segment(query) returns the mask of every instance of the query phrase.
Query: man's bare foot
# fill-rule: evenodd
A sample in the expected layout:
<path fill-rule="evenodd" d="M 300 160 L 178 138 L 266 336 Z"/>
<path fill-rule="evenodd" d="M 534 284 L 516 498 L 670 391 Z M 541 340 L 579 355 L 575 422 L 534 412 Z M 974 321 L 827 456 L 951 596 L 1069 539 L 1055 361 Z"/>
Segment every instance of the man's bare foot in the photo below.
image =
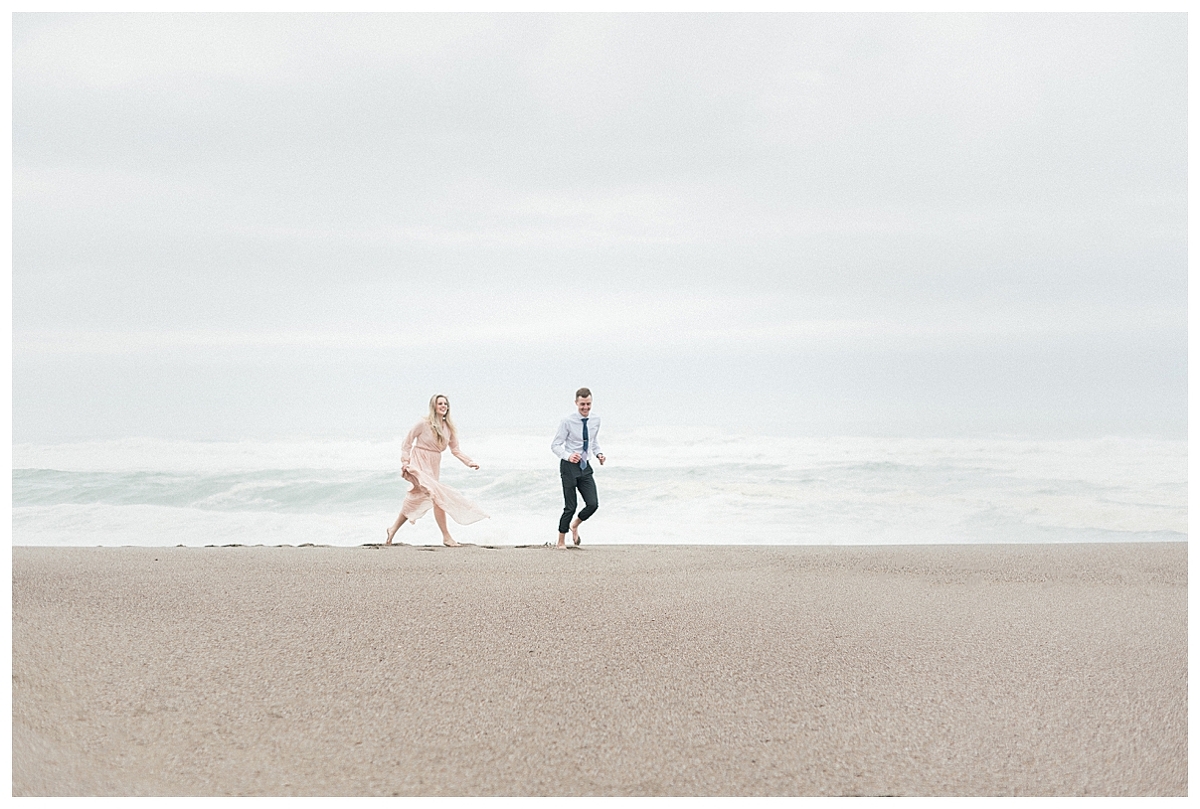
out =
<path fill-rule="evenodd" d="M 574 545 L 579 546 L 581 543 L 581 539 L 578 532 L 578 526 L 572 526 L 571 530 L 572 538 Z"/>
<path fill-rule="evenodd" d="M 458 547 L 461 545 L 455 541 L 452 537 L 447 536 L 443 538 L 443 544 L 448 547 Z"/>

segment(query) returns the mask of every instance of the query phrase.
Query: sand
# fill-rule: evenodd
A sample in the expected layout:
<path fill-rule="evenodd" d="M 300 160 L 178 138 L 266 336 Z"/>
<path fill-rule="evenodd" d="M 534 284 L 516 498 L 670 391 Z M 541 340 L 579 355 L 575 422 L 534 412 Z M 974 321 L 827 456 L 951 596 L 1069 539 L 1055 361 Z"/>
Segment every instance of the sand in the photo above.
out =
<path fill-rule="evenodd" d="M 1184 795 L 1187 791 L 1187 546 L 1180 544 L 882 547 L 587 546 L 566 552 L 540 548 L 293 547 L 13 549 L 13 795 Z"/>

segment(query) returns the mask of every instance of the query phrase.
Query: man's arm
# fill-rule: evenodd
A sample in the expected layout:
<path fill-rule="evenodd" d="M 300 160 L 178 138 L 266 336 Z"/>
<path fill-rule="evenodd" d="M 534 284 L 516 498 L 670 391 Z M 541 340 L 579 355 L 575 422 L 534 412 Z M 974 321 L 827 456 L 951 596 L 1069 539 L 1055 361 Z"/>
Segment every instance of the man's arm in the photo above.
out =
<path fill-rule="evenodd" d="M 553 440 L 551 447 L 552 452 L 562 460 L 569 460 L 570 453 L 566 452 L 565 444 L 568 434 L 568 429 L 567 420 L 563 419 L 560 424 Z"/>
<path fill-rule="evenodd" d="M 599 460 L 602 466 L 604 463 L 605 457 L 599 441 L 599 434 L 602 423 L 598 422 L 595 426 L 594 433 L 589 437 L 591 454 Z"/>

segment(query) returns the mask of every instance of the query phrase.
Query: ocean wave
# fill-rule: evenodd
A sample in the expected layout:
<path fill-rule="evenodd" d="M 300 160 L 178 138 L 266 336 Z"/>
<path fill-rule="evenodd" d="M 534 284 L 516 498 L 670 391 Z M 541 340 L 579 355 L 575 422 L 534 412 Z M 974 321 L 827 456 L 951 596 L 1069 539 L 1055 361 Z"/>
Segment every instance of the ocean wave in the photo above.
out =
<path fill-rule="evenodd" d="M 655 430 L 633 431 L 604 442 L 608 458 L 622 467 L 645 469 L 702 469 L 729 466 L 819 470 L 894 465 L 919 468 L 942 466 L 993 470 L 1016 476 L 1127 480 L 1131 473 L 1186 481 L 1187 440 L 1112 437 L 1074 440 L 881 438 L 842 437 L 816 438 L 737 435 L 708 430 Z M 268 441 L 190 441 L 138 438 L 55 444 L 13 444 L 13 467 L 82 471 L 115 471 L 236 473 L 265 470 L 295 470 L 398 471 L 402 439 L 398 437 L 382 441 L 300 439 Z M 487 434 L 464 438 L 464 450 L 484 467 L 527 470 L 554 468 L 555 461 L 549 450 L 549 434 Z M 458 464 L 447 456 L 447 468 Z"/>
<path fill-rule="evenodd" d="M 834 439 L 781 441 L 763 438 L 670 441 L 654 435 L 641 442 L 606 445 L 611 462 L 597 470 L 602 510 L 590 528 L 599 541 L 800 542 L 808 544 L 1012 541 L 1087 541 L 1187 539 L 1186 442 L 1115 440 L 1040 442 L 1004 440 Z M 14 543 L 55 544 L 80 535 L 103 538 L 99 544 L 129 544 L 129 538 L 186 534 L 185 544 L 206 544 L 201 537 L 269 536 L 276 545 L 289 536 L 329 544 L 360 544 L 393 519 L 408 487 L 380 447 L 362 442 L 268 442 L 217 446 L 193 442 L 160 442 L 140 440 L 14 449 L 14 462 L 58 462 L 13 468 Z M 551 529 L 561 508 L 560 486 L 553 457 L 515 459 L 509 451 L 504 461 L 471 472 L 447 456 L 442 479 L 494 515 L 475 535 L 491 542 L 520 544 Z M 512 450 L 529 437 L 499 436 L 480 446 Z M 339 463 L 320 466 L 349 446 L 356 448 Z M 190 466 L 179 459 L 194 451 L 200 456 Z M 147 469 L 154 455 L 161 466 Z"/>

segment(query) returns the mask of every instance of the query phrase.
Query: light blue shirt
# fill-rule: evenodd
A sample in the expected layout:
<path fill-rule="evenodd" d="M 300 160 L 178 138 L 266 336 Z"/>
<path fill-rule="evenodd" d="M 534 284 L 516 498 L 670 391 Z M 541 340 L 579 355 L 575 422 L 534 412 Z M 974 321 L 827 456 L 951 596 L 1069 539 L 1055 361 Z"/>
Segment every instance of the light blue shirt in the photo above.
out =
<path fill-rule="evenodd" d="M 600 429 L 600 418 L 593 414 L 588 417 L 588 432 L 589 444 L 587 454 L 583 455 L 583 424 L 581 416 L 576 412 L 562 419 L 551 446 L 552 452 L 562 460 L 568 460 L 573 453 L 580 453 L 584 460 L 599 456 L 603 454 L 599 444 L 598 436 Z"/>

